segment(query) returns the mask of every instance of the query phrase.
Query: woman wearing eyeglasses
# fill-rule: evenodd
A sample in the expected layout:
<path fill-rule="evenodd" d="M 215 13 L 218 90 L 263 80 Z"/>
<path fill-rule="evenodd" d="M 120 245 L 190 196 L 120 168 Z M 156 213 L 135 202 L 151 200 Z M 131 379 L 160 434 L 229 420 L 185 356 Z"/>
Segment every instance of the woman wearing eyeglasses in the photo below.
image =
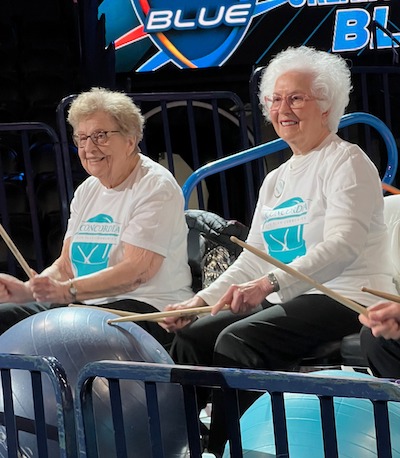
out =
<path fill-rule="evenodd" d="M 73 302 L 81 302 L 135 312 L 150 312 L 161 311 L 167 304 L 192 297 L 190 269 L 187 262 L 187 229 L 184 213 L 184 202 L 181 189 L 169 171 L 140 153 L 138 143 L 142 140 L 144 120 L 139 110 L 128 95 L 99 88 L 81 94 L 72 102 L 67 119 L 73 128 L 73 137 L 82 165 L 90 176 L 77 188 L 70 207 L 70 216 L 60 257 L 39 275 L 24 283 L 10 276 L 0 275 L 0 301 L 22 305 L 0 305 L 0 333 L 22 318 L 46 309 L 52 304 L 67 304 Z M 140 323 L 163 344 L 167 346 L 173 337 L 155 323 Z"/>
<path fill-rule="evenodd" d="M 304 47 L 286 49 L 273 59 L 262 74 L 259 96 L 266 119 L 271 122 L 277 134 L 289 144 L 292 154 L 288 160 L 267 175 L 262 185 L 247 242 L 339 293 L 366 306 L 375 303 L 374 297 L 361 291 L 361 287 L 367 285 L 381 290 L 394 292 L 387 246 L 387 235 L 383 217 L 383 200 L 380 179 L 375 166 L 359 147 L 343 140 L 336 134 L 340 120 L 349 101 L 351 86 L 350 70 L 340 56 Z M 245 249 L 235 263 L 211 285 L 184 303 L 172 305 L 168 308 L 213 306 L 213 315 L 193 321 L 167 318 L 161 325 L 177 333 L 170 352 L 176 363 L 271 370 L 289 370 L 321 343 L 337 340 L 361 329 L 357 314 L 287 273 L 275 268 Z M 209 449 L 218 455 L 222 453 L 226 436 L 223 427 L 223 411 L 214 400 Z M 251 401 L 241 398 L 243 409 Z M 220 311 L 227 303 L 230 311 Z"/>

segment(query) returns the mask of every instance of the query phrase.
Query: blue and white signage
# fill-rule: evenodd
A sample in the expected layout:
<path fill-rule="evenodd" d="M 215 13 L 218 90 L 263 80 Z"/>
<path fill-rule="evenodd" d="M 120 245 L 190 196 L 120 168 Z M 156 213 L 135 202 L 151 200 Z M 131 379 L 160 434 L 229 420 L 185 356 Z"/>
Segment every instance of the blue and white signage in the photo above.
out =
<path fill-rule="evenodd" d="M 337 53 L 355 52 L 376 47 L 375 51 L 397 47 L 396 42 L 379 28 L 373 29 L 370 24 L 375 21 L 385 28 L 391 31 L 394 38 L 400 42 L 400 17 L 394 17 L 394 3 L 400 0 L 197 0 L 104 0 L 99 7 L 99 15 L 106 14 L 106 30 L 108 42 L 114 42 L 117 53 L 117 66 L 119 56 L 132 69 L 139 72 L 155 70 L 169 64 L 182 68 L 202 68 L 223 66 L 233 57 L 245 40 L 250 40 L 253 32 L 257 31 L 258 40 L 254 39 L 254 46 L 262 56 L 260 46 L 261 26 L 265 28 L 265 34 L 273 35 L 274 39 L 264 43 L 265 48 L 284 39 L 285 46 L 291 44 L 285 32 L 297 21 L 302 30 L 296 29 L 304 36 L 303 41 L 305 45 L 324 30 L 325 34 L 324 46 Z M 277 19 L 284 14 L 288 21 L 282 27 Z M 313 20 L 313 15 L 318 12 L 318 19 Z"/>

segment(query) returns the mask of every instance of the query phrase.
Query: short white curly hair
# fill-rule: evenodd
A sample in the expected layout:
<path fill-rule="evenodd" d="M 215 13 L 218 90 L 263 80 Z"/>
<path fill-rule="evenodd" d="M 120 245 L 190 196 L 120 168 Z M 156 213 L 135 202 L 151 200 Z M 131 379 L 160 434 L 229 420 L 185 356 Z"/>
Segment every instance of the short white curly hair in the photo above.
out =
<path fill-rule="evenodd" d="M 136 137 L 137 144 L 143 138 L 144 118 L 139 108 L 127 94 L 120 92 L 98 87 L 94 87 L 87 91 L 80 93 L 72 102 L 68 112 L 67 120 L 75 131 L 79 123 L 86 118 L 98 112 L 105 112 L 115 119 L 120 130 L 126 135 L 132 135 Z"/>
<path fill-rule="evenodd" d="M 270 121 L 270 116 L 265 104 L 265 97 L 273 94 L 277 79 L 284 74 L 292 71 L 303 72 L 312 75 L 312 80 L 311 95 L 317 98 L 319 106 L 323 112 L 328 111 L 328 127 L 331 132 L 335 133 L 337 132 L 340 120 L 349 102 L 349 96 L 352 89 L 351 76 L 350 70 L 346 62 L 341 56 L 312 48 L 304 46 L 298 47 L 290 47 L 275 56 L 264 70 L 261 77 L 259 88 L 259 97 L 260 103 L 263 108 L 263 113 L 267 120 Z"/>

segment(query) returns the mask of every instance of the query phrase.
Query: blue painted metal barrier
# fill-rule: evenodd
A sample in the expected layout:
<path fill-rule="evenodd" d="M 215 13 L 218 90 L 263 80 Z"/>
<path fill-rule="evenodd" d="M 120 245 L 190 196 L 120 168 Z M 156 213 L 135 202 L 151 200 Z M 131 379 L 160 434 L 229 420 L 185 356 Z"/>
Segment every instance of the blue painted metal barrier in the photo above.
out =
<path fill-rule="evenodd" d="M 159 435 L 159 411 L 151 398 L 155 384 L 179 384 L 183 389 L 189 443 L 190 457 L 201 457 L 201 446 L 196 393 L 195 387 L 209 387 L 223 392 L 227 426 L 229 437 L 230 457 L 244 457 L 242 444 L 237 395 L 240 390 L 266 392 L 270 393 L 273 420 L 276 455 L 264 456 L 290 457 L 287 422 L 285 412 L 285 394 L 292 393 L 312 394 L 318 397 L 320 406 L 320 415 L 325 454 L 326 458 L 338 458 L 338 452 L 334 400 L 338 397 L 345 398 L 366 399 L 372 403 L 375 426 L 375 435 L 376 457 L 381 458 L 392 458 L 392 439 L 389 424 L 388 401 L 400 402 L 400 387 L 393 381 L 371 378 L 336 377 L 315 373 L 306 374 L 252 370 L 153 364 L 145 363 L 100 361 L 86 365 L 79 374 L 75 396 L 78 401 L 78 422 L 86 440 L 87 456 L 95 456 L 90 454 L 91 442 L 96 440 L 96 433 L 92 415 L 91 394 L 92 382 L 97 377 L 103 377 L 113 382 L 126 379 L 142 381 L 146 388 L 150 427 L 154 437 L 153 458 L 159 458 L 164 456 Z M 121 398 L 117 389 L 112 394 L 112 403 L 121 404 Z M 115 440 L 124 442 L 122 429 L 117 428 Z M 113 418 L 116 423 L 121 419 Z"/>
<path fill-rule="evenodd" d="M 266 143 L 256 146 L 232 155 L 209 163 L 194 171 L 186 181 L 182 187 L 185 199 L 185 208 L 188 209 L 188 204 L 191 194 L 198 184 L 204 179 L 209 176 L 263 157 L 284 150 L 289 146 L 281 139 L 277 139 Z M 381 120 L 374 116 L 366 113 L 358 112 L 349 114 L 343 116 L 340 123 L 339 128 L 344 128 L 354 124 L 366 124 L 375 128 L 381 135 L 385 143 L 387 150 L 387 163 L 385 172 L 382 181 L 388 184 L 392 183 L 396 173 L 398 165 L 398 152 L 396 142 L 389 128 Z"/>
<path fill-rule="evenodd" d="M 0 397 L 3 407 L 0 416 L 0 428 L 4 428 L 0 445 L 0 456 L 7 457 L 37 456 L 41 458 L 54 458 L 54 447 L 49 450 L 48 443 L 49 439 L 54 444 L 60 458 L 74 458 L 78 456 L 76 437 L 74 409 L 71 389 L 67 381 L 65 371 L 54 357 L 0 354 L 1 393 Z M 54 396 L 56 412 L 54 412 L 57 423 L 49 425 L 46 421 L 46 402 L 50 396 Z M 44 377 L 46 377 L 47 386 L 51 386 L 50 392 L 43 392 L 43 385 Z M 29 378 L 32 392 L 31 397 L 26 394 L 29 389 Z M 27 375 L 22 379 L 27 383 L 23 386 L 21 377 Z M 25 412 L 27 416 L 23 415 L 18 411 Z M 27 439 L 28 434 L 31 438 Z"/>
<path fill-rule="evenodd" d="M 392 458 L 392 449 L 398 449 L 398 422 L 400 417 L 390 418 L 390 408 L 400 402 L 400 386 L 394 381 L 371 378 L 356 378 L 352 375 L 335 376 L 322 372 L 305 374 L 269 371 L 188 366 L 134 362 L 99 361 L 87 364 L 79 373 L 75 390 L 75 410 L 73 404 L 71 391 L 62 368 L 54 358 L 46 357 L 0 354 L 0 365 L 3 408 L 4 413 L 0 413 L 0 427 L 6 428 L 0 446 L 0 453 L 6 442 L 7 446 L 6 456 L 18 458 L 24 449 L 19 437 L 20 431 L 35 435 L 37 451 L 33 456 L 54 458 L 54 450 L 50 453 L 46 446 L 50 436 L 59 442 L 59 454 L 60 458 L 98 457 L 97 442 L 99 433 L 93 408 L 93 388 L 95 380 L 100 377 L 108 382 L 112 416 L 107 428 L 115 431 L 112 439 L 117 445 L 115 458 L 125 458 L 132 455 L 132 451 L 126 448 L 127 440 L 124 427 L 120 383 L 126 380 L 136 381 L 144 385 L 148 415 L 141 416 L 140 421 L 148 424 L 152 442 L 151 458 L 169 458 L 163 447 L 160 407 L 157 401 L 157 386 L 170 385 L 181 388 L 183 395 L 179 400 L 183 405 L 173 405 L 178 410 L 184 411 L 182 421 L 186 426 L 188 441 L 184 457 L 201 458 L 202 446 L 196 391 L 199 386 L 220 391 L 223 395 L 229 446 L 224 453 L 226 457 L 242 458 L 250 449 L 244 449 L 242 425 L 239 420 L 238 395 L 240 391 L 253 391 L 259 394 L 269 393 L 273 424 L 273 442 L 276 454 L 264 456 L 291 457 L 289 428 L 287 420 L 287 394 L 311 395 L 319 400 L 318 414 L 313 413 L 312 421 L 320 421 L 325 458 L 339 458 L 336 399 L 366 400 L 370 403 L 375 427 L 373 434 L 368 431 L 368 451 L 378 458 Z M 21 387 L 17 385 L 15 394 L 13 387 L 13 370 L 29 372 L 31 378 L 34 412 L 34 418 L 22 418 L 16 415 L 14 406 L 20 401 Z M 56 407 L 58 424 L 46 425 L 45 397 L 50 393 L 43 393 L 42 379 L 45 374 L 49 378 L 57 403 Z"/>

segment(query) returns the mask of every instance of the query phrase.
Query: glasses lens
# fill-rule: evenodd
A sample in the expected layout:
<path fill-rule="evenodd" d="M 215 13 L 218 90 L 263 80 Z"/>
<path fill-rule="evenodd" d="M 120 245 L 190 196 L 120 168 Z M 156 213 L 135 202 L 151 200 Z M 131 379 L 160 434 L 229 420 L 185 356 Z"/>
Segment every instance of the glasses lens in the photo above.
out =
<path fill-rule="evenodd" d="M 288 102 L 291 107 L 294 108 L 301 108 L 304 106 L 305 102 L 305 96 L 300 94 L 296 94 L 298 95 L 293 95 L 288 98 Z"/>
<path fill-rule="evenodd" d="M 93 133 L 91 137 L 93 141 L 94 144 L 95 142 L 95 145 L 102 145 L 106 143 L 107 139 L 107 133 L 103 131 L 99 131 L 101 132 L 97 132 Z"/>
<path fill-rule="evenodd" d="M 266 98 L 266 105 L 269 110 L 272 111 L 278 110 L 280 106 L 282 101 L 282 97 L 280 96 L 275 96 L 274 94 L 274 96 Z"/>
<path fill-rule="evenodd" d="M 73 141 L 76 147 L 82 147 L 84 145 L 86 138 L 87 137 L 77 135 L 73 135 Z"/>

